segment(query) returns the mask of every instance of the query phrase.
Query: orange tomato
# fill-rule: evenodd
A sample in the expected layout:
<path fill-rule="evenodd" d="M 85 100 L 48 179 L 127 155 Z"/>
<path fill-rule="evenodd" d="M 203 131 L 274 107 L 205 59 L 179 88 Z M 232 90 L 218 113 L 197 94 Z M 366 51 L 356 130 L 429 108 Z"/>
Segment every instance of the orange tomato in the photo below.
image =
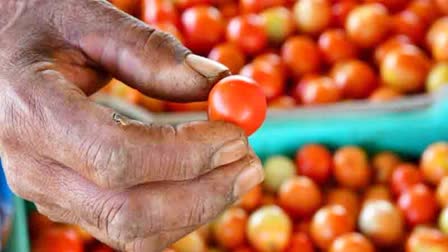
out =
<path fill-rule="evenodd" d="M 275 195 L 269 194 L 264 194 L 262 197 L 261 201 L 261 205 L 264 206 L 274 205 L 277 204 L 277 199 Z"/>
<path fill-rule="evenodd" d="M 212 3 L 211 2 L 211 0 L 172 0 L 178 9 L 183 10 L 184 10 L 188 8 L 200 5 L 204 5 Z"/>
<path fill-rule="evenodd" d="M 316 182 L 320 184 L 324 183 L 330 178 L 332 169 L 332 156 L 330 152 L 324 145 L 316 144 L 310 144 L 304 146 L 297 151 L 295 158 L 296 165 L 298 170 L 298 174 L 306 176 L 312 179 Z"/>
<path fill-rule="evenodd" d="M 327 63 L 332 64 L 337 63 L 335 62 L 356 58 L 357 54 L 357 49 L 353 42 L 350 41 L 345 32 L 341 29 L 332 29 L 326 31 L 320 35 L 318 42 L 319 48 L 323 55 L 323 56 Z"/>
<path fill-rule="evenodd" d="M 333 158 L 334 170 L 334 175 L 336 180 L 340 185 L 345 186 L 349 188 L 356 189 L 360 189 L 364 188 L 369 184 L 371 176 L 371 171 L 369 166 L 367 154 L 361 148 L 354 146 L 347 146 L 341 148 L 336 151 Z"/>
<path fill-rule="evenodd" d="M 444 15 L 448 15 L 448 2 L 445 0 L 435 0 L 435 2 L 438 8 L 441 12 L 443 12 Z"/>
<path fill-rule="evenodd" d="M 345 208 L 339 205 L 334 205 L 321 208 L 314 216 L 312 220 L 311 227 L 311 236 L 316 245 L 320 248 L 324 250 L 328 249 L 333 241 L 338 237 L 344 234 L 354 231 L 355 227 L 352 217 L 346 210 Z"/>
<path fill-rule="evenodd" d="M 49 218 L 41 214 L 36 211 L 34 211 L 29 214 L 28 219 L 29 232 L 32 239 L 33 239 L 37 237 L 45 230 L 51 228 L 54 224 Z"/>
<path fill-rule="evenodd" d="M 448 17 L 443 17 L 441 18 L 436 20 L 430 27 L 427 33 L 426 37 L 426 41 L 429 47 L 433 46 L 436 40 L 437 36 L 439 36 L 439 34 L 443 34 L 448 28 Z"/>
<path fill-rule="evenodd" d="M 281 185 L 279 189 L 278 194 L 279 205 L 287 211 L 291 215 L 295 217 L 306 217 L 312 215 L 319 207 L 322 203 L 322 195 L 320 190 L 318 186 L 310 178 L 303 176 L 294 177 L 287 180 Z"/>
<path fill-rule="evenodd" d="M 239 2 L 241 11 L 246 14 L 249 13 L 256 13 L 268 8 L 276 6 L 280 6 L 284 4 L 284 0 L 240 0 Z"/>
<path fill-rule="evenodd" d="M 339 1 L 334 2 L 332 6 L 332 23 L 336 26 L 340 27 L 344 27 L 348 14 L 359 4 L 359 0 L 337 0 Z"/>
<path fill-rule="evenodd" d="M 411 234 L 408 239 L 406 243 L 406 252 L 416 252 L 437 251 L 443 252 L 448 250 L 448 237 L 438 230 L 433 228 L 421 227 L 423 228 L 416 228 Z"/>
<path fill-rule="evenodd" d="M 284 93 L 285 85 L 284 79 L 281 72 L 273 66 L 268 64 L 257 64 L 253 63 L 247 65 L 241 69 L 240 74 L 249 78 L 255 80 L 262 89 L 267 99 L 270 100 L 279 96 Z"/>
<path fill-rule="evenodd" d="M 278 70 L 279 73 L 280 71 L 285 79 L 286 79 L 287 71 L 285 64 L 282 59 L 281 56 L 276 53 L 272 52 L 268 52 L 256 56 L 253 61 L 253 63 L 258 64 L 268 64 L 272 66 Z"/>
<path fill-rule="evenodd" d="M 392 11 L 400 10 L 404 8 L 408 2 L 408 0 L 365 0 L 365 2 L 372 3 L 378 3 L 385 6 Z"/>
<path fill-rule="evenodd" d="M 354 221 L 356 220 L 360 210 L 360 201 L 358 195 L 353 191 L 349 189 L 343 188 L 335 188 L 327 192 L 326 199 L 326 205 L 339 205 L 345 208 L 349 215 L 351 215 Z"/>
<path fill-rule="evenodd" d="M 373 185 L 368 188 L 367 189 L 364 193 L 363 201 L 365 205 L 368 201 L 376 201 L 381 200 L 388 201 L 392 202 L 392 195 L 390 190 L 388 186 L 386 185 L 380 184 L 376 184 L 378 185 Z"/>
<path fill-rule="evenodd" d="M 288 39 L 283 45 L 281 51 L 282 58 L 285 63 L 294 75 L 297 77 L 307 73 L 317 72 L 320 68 L 321 62 L 321 58 L 318 46 L 310 37 L 304 36 L 295 36 Z"/>
<path fill-rule="evenodd" d="M 444 177 L 440 182 L 437 187 L 436 195 L 439 205 L 443 207 L 448 207 L 448 177 Z"/>
<path fill-rule="evenodd" d="M 375 249 L 372 243 L 365 237 L 361 234 L 357 233 L 348 233 L 350 234 L 345 234 L 337 238 L 332 244 L 328 252 L 375 252 Z"/>
<path fill-rule="evenodd" d="M 111 3 L 121 10 L 128 13 L 132 15 L 136 13 L 138 9 L 139 4 L 141 0 L 109 0 Z"/>
<path fill-rule="evenodd" d="M 307 218 L 301 220 L 294 225 L 294 232 L 300 232 L 305 233 L 309 235 L 310 231 L 311 221 L 311 219 Z"/>
<path fill-rule="evenodd" d="M 401 47 L 406 44 L 412 44 L 411 39 L 404 35 L 397 35 L 390 38 L 384 42 L 382 43 L 375 49 L 374 54 L 375 61 L 379 66 L 383 60 L 384 59 L 386 54 L 390 51 Z"/>
<path fill-rule="evenodd" d="M 258 185 L 252 189 L 241 198 L 238 205 L 247 211 L 252 211 L 258 207 L 261 203 L 261 201 L 263 196 L 262 185 Z"/>
<path fill-rule="evenodd" d="M 305 233 L 300 232 L 292 235 L 292 237 L 290 243 L 285 251 L 286 252 L 314 252 L 314 246 L 309 236 Z"/>
<path fill-rule="evenodd" d="M 177 252 L 193 252 L 191 251 L 198 252 L 207 252 L 207 247 L 205 242 L 199 234 L 199 233 L 195 231 L 187 235 L 181 239 L 175 242 L 171 247 Z"/>
<path fill-rule="evenodd" d="M 431 46 L 431 51 L 434 59 L 441 62 L 444 61 L 448 61 L 448 54 L 447 50 L 448 46 L 448 29 L 447 31 L 446 29 L 441 31 L 435 35 L 434 40 Z"/>
<path fill-rule="evenodd" d="M 322 31 L 330 25 L 332 15 L 331 10 L 331 3 L 327 0 L 298 0 L 294 6 L 293 10 L 295 19 L 298 27 L 301 32 L 313 34 Z"/>
<path fill-rule="evenodd" d="M 384 86 L 377 89 L 370 95 L 369 100 L 373 102 L 384 102 L 396 100 L 402 97 L 402 96 L 400 93 L 393 89 L 389 87 L 384 87 Z"/>
<path fill-rule="evenodd" d="M 402 162 L 400 157 L 396 154 L 392 152 L 388 151 L 385 151 L 375 154 L 372 160 L 372 166 L 375 172 L 375 181 L 378 183 L 389 183 L 392 176 L 393 172 L 398 165 Z"/>
<path fill-rule="evenodd" d="M 412 45 L 405 45 L 390 51 L 386 54 L 384 59 L 381 64 L 381 75 L 382 79 L 386 85 L 399 91 L 400 92 L 410 93 L 419 91 L 423 89 L 427 75 L 431 66 L 429 59 L 421 49 Z"/>
<path fill-rule="evenodd" d="M 245 56 L 243 52 L 239 48 L 232 44 L 228 43 L 224 43 L 216 46 L 209 52 L 208 58 L 219 62 L 223 64 L 228 67 L 232 74 L 236 74 L 241 70 L 245 63 Z"/>
<path fill-rule="evenodd" d="M 391 188 L 393 192 L 397 195 L 399 195 L 415 185 L 423 182 L 423 177 L 421 172 L 418 167 L 413 164 L 409 163 L 403 163 L 396 167 L 392 175 L 391 180 Z"/>
<path fill-rule="evenodd" d="M 374 69 L 364 62 L 359 60 L 351 60 L 349 61 L 341 62 L 335 65 L 334 66 L 331 71 L 331 76 L 342 91 L 343 96 L 348 99 L 359 99 L 368 97 L 378 85 L 377 78 Z"/>
<path fill-rule="evenodd" d="M 433 191 L 430 188 L 423 184 L 417 184 L 410 188 L 400 195 L 398 199 L 398 204 L 399 208 L 403 211 L 405 217 L 408 223 L 413 226 L 421 224 L 425 224 L 429 223 L 435 219 L 438 210 L 437 201 Z"/>
<path fill-rule="evenodd" d="M 304 90 L 305 92 L 305 87 L 310 80 L 316 79 L 320 77 L 320 76 L 321 75 L 312 73 L 310 74 L 306 74 L 297 81 L 292 87 L 290 92 L 296 101 L 297 104 L 301 104 L 303 103 L 302 98 Z"/>
<path fill-rule="evenodd" d="M 306 105 L 312 105 L 329 103 L 333 103 L 341 100 L 342 97 L 341 90 L 331 77 L 322 76 L 322 77 L 317 78 L 309 80 L 303 87 L 301 95 L 301 101 Z"/>
<path fill-rule="evenodd" d="M 420 167 L 426 180 L 431 183 L 436 185 L 440 182 L 443 177 L 448 176 L 448 142 L 439 142 L 431 145 L 427 147 L 422 156 Z"/>
<path fill-rule="evenodd" d="M 371 48 L 375 46 L 381 42 L 387 35 L 389 31 L 390 25 L 389 15 L 387 9 L 383 5 L 372 3 L 374 4 L 367 4 L 361 5 L 352 10 L 349 14 L 346 21 L 345 28 L 350 39 L 354 41 L 358 46 L 365 48 Z"/>
<path fill-rule="evenodd" d="M 393 16 L 391 20 L 393 33 L 398 34 L 404 35 L 408 37 L 415 43 L 423 42 L 426 30 L 426 26 L 419 16 L 413 12 L 406 10 L 398 13 Z"/>
<path fill-rule="evenodd" d="M 431 23 L 440 16 L 440 10 L 436 7 L 435 2 L 434 0 L 414 0 L 408 5 L 407 10 L 408 10 L 418 15 L 425 24 L 429 24 Z"/>
<path fill-rule="evenodd" d="M 187 47 L 196 52 L 201 53 L 207 53 L 215 45 L 221 41 L 223 37 L 225 27 L 223 18 L 219 10 L 214 7 L 204 5 L 189 8 L 182 13 L 181 19 L 185 40 Z"/>
<path fill-rule="evenodd" d="M 226 35 L 228 41 L 234 43 L 239 47 L 245 52 L 249 54 L 254 54 L 259 52 L 265 48 L 267 44 L 268 40 L 266 32 L 264 26 L 263 20 L 260 16 L 253 14 L 248 14 L 250 15 L 236 17 L 231 19 L 227 27 L 227 31 Z"/>
<path fill-rule="evenodd" d="M 171 0 L 142 0 L 142 12 L 141 19 L 148 24 L 165 23 L 169 23 L 174 25 L 178 25 L 179 17 L 176 8 Z"/>
<path fill-rule="evenodd" d="M 293 97 L 286 95 L 282 96 L 281 96 L 272 100 L 268 103 L 268 107 L 270 108 L 287 109 L 291 109 L 296 107 L 296 101 Z"/>
<path fill-rule="evenodd" d="M 54 226 L 44 230 L 39 234 L 39 236 L 32 245 L 32 251 L 35 252 L 84 252 L 83 241 L 76 231 L 72 228 L 60 226 Z"/>
<path fill-rule="evenodd" d="M 243 245 L 246 237 L 245 234 L 248 217 L 246 213 L 243 209 L 239 208 L 231 208 L 227 210 L 213 223 L 212 228 L 215 240 L 219 245 L 225 248 L 229 249 L 236 248 Z"/>

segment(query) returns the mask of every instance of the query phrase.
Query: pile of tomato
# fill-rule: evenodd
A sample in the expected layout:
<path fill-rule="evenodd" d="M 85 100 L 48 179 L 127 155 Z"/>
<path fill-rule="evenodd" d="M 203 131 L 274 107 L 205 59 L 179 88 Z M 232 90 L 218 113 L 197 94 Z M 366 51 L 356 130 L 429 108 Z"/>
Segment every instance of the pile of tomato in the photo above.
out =
<path fill-rule="evenodd" d="M 270 107 L 287 108 L 304 105 L 327 104 L 346 100 L 365 99 L 372 101 L 387 101 L 411 94 L 435 91 L 448 82 L 448 7 L 447 0 L 168 0 L 109 0 L 114 4 L 152 26 L 172 34 L 194 52 L 225 64 L 235 74 L 240 74 L 254 79 L 263 89 Z M 155 100 L 145 96 L 115 80 L 107 88 L 108 92 L 154 111 L 183 111 L 206 110 L 207 102 L 180 104 Z"/>

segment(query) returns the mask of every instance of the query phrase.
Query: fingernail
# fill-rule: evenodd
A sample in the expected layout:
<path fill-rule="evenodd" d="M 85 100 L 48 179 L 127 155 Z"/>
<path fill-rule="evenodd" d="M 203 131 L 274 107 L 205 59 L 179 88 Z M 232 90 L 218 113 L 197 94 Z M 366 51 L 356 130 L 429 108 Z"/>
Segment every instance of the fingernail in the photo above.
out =
<path fill-rule="evenodd" d="M 214 154 L 212 158 L 211 163 L 212 168 L 216 168 L 222 166 L 235 162 L 241 159 L 247 155 L 248 151 L 247 145 L 241 140 L 235 140 L 224 145 Z"/>
<path fill-rule="evenodd" d="M 238 198 L 246 194 L 247 193 L 254 187 L 263 181 L 264 177 L 264 173 L 260 161 L 256 160 L 258 161 L 251 163 L 251 165 L 240 173 L 240 174 L 237 178 L 234 187 L 234 198 Z"/>
<path fill-rule="evenodd" d="M 186 64 L 194 70 L 200 74 L 205 77 L 211 82 L 213 83 L 231 74 L 228 68 L 222 64 L 212 60 L 193 54 L 189 54 L 186 58 Z"/>

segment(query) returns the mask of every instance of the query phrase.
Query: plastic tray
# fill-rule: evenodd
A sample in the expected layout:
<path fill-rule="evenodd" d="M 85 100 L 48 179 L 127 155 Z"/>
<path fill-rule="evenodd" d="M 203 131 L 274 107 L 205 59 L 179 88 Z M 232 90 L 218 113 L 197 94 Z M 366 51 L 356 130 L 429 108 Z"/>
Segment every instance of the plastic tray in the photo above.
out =
<path fill-rule="evenodd" d="M 378 104 L 356 103 L 348 103 L 327 107 L 318 107 L 285 111 L 270 111 L 267 121 L 260 130 L 251 137 L 250 141 L 254 149 L 262 159 L 268 156 L 278 154 L 286 154 L 291 155 L 303 144 L 314 142 L 322 143 L 335 148 L 342 145 L 355 144 L 364 147 L 371 153 L 382 150 L 390 150 L 409 157 L 417 157 L 431 143 L 442 140 L 448 140 L 448 101 L 445 91 L 437 95 L 427 95 L 414 97 L 395 102 Z M 14 228 L 11 238 L 9 247 L 5 252 L 29 252 L 29 244 L 27 230 L 26 211 L 25 202 L 17 198 L 15 202 L 16 206 L 16 215 Z M 111 104 L 103 101 L 102 103 L 112 107 L 127 116 L 145 122 L 167 122 L 176 123 L 196 119 L 204 119 L 204 114 L 184 114 L 179 117 L 168 116 L 163 118 L 159 115 L 155 116 L 137 108 L 133 108 L 125 104 Z"/>

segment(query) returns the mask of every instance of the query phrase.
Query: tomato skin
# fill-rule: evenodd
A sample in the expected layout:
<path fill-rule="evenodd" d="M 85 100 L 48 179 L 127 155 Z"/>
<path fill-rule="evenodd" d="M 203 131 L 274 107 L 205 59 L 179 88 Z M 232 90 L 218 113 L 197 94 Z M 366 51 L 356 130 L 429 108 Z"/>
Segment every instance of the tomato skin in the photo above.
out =
<path fill-rule="evenodd" d="M 320 35 L 318 43 L 319 48 L 323 55 L 323 56 L 327 63 L 332 64 L 337 63 L 335 62 L 356 58 L 357 54 L 357 49 L 355 45 L 349 40 L 345 32 L 341 29 L 331 29 L 333 30 L 328 30 Z"/>
<path fill-rule="evenodd" d="M 379 65 L 380 65 L 389 51 L 399 48 L 404 45 L 407 44 L 412 44 L 411 39 L 404 35 L 397 35 L 390 38 L 381 44 L 376 48 L 374 53 L 375 63 Z"/>
<path fill-rule="evenodd" d="M 276 68 L 271 65 L 265 64 L 259 64 L 253 63 L 247 65 L 241 69 L 240 74 L 254 80 L 259 84 L 263 91 L 268 101 L 279 96 L 284 93 L 285 85 L 283 79 L 282 73 L 277 70 Z"/>
<path fill-rule="evenodd" d="M 216 46 L 209 52 L 208 58 L 219 62 L 223 64 L 228 67 L 230 71 L 234 74 L 239 73 L 246 61 L 245 56 L 239 48 L 232 44 L 228 43 L 224 43 Z"/>
<path fill-rule="evenodd" d="M 254 54 L 259 52 L 266 47 L 268 41 L 266 32 L 264 28 L 263 20 L 260 16 L 253 14 L 248 14 L 250 15 L 236 17 L 231 19 L 227 27 L 227 31 L 226 35 L 228 41 L 233 43 L 237 45 L 243 51 L 249 54 Z"/>
<path fill-rule="evenodd" d="M 297 232 L 299 233 L 294 233 L 291 238 L 290 245 L 289 243 L 288 247 L 285 252 L 313 252 L 315 251 L 314 246 L 310 238 L 307 234 L 302 232 Z"/>
<path fill-rule="evenodd" d="M 404 8 L 408 2 L 408 0 L 365 0 L 365 2 L 370 3 L 378 3 L 388 8 L 389 10 L 394 11 L 400 10 Z"/>
<path fill-rule="evenodd" d="M 413 42 L 418 44 L 424 40 L 424 38 L 426 27 L 423 21 L 418 15 L 413 12 L 405 10 L 401 12 L 394 15 L 391 20 L 392 24 L 392 30 L 395 34 L 399 34 L 404 35 L 410 38 Z"/>
<path fill-rule="evenodd" d="M 369 100 L 373 102 L 386 102 L 396 100 L 402 97 L 402 93 L 401 95 L 399 92 L 392 88 L 383 86 L 377 89 L 369 96 Z"/>
<path fill-rule="evenodd" d="M 286 95 L 285 95 L 274 99 L 269 102 L 268 107 L 270 108 L 287 109 L 291 109 L 296 107 L 296 101 L 293 97 Z"/>
<path fill-rule="evenodd" d="M 279 205 L 283 208 L 291 215 L 294 217 L 306 217 L 312 215 L 319 207 L 322 203 L 322 195 L 319 188 L 314 181 L 307 177 L 303 176 L 295 177 L 286 180 L 280 187 L 278 193 Z"/>
<path fill-rule="evenodd" d="M 265 10 L 261 13 L 269 42 L 274 45 L 277 45 L 281 43 L 289 36 L 294 32 L 295 26 L 293 18 L 291 13 L 288 8 L 282 7 L 274 7 Z"/>
<path fill-rule="evenodd" d="M 333 80 L 332 78 L 323 76 L 321 77 L 309 80 L 303 88 L 301 95 L 301 101 L 306 105 L 313 105 L 331 103 L 337 102 L 341 100 L 342 94 L 341 90 Z"/>
<path fill-rule="evenodd" d="M 424 176 L 425 180 L 435 185 L 439 184 L 442 178 L 448 175 L 448 142 L 439 142 L 431 145 L 425 150 L 422 156 L 421 162 L 420 166 Z"/>
<path fill-rule="evenodd" d="M 398 165 L 402 162 L 401 158 L 396 154 L 392 152 L 388 151 L 384 151 L 376 154 L 375 155 L 372 160 L 372 165 L 376 175 L 375 176 L 375 182 L 380 183 L 384 183 L 388 184 L 390 181 L 393 173 L 397 166 Z"/>
<path fill-rule="evenodd" d="M 211 0 L 175 0 L 173 1 L 177 8 L 181 10 L 185 10 L 185 9 L 200 5 L 204 5 L 211 4 Z"/>
<path fill-rule="evenodd" d="M 426 82 L 426 90 L 430 92 L 436 92 L 441 88 L 445 86 L 448 82 L 448 62 L 442 62 L 433 66 L 431 70 L 428 75 Z"/>
<path fill-rule="evenodd" d="M 323 30 L 328 27 L 331 21 L 331 5 L 329 0 L 298 0 L 294 6 L 293 10 L 296 22 L 299 29 L 303 32 L 309 34 L 314 34 Z"/>
<path fill-rule="evenodd" d="M 262 185 L 258 185 L 252 189 L 242 197 L 240 199 L 238 206 L 249 212 L 254 210 L 259 206 L 260 206 L 263 195 Z"/>
<path fill-rule="evenodd" d="M 413 164 L 409 163 L 405 163 L 396 167 L 396 168 L 392 175 L 391 180 L 391 186 L 392 190 L 396 195 L 400 195 L 413 186 L 420 183 L 423 183 L 423 177 L 421 172 L 418 167 Z"/>
<path fill-rule="evenodd" d="M 75 230 L 71 228 L 65 227 L 54 226 L 43 231 L 35 241 L 33 244 L 32 252 L 84 252 L 83 243 L 81 238 Z"/>
<path fill-rule="evenodd" d="M 354 146 L 347 146 L 341 148 L 336 151 L 333 157 L 334 170 L 334 174 L 336 181 L 341 185 L 353 189 L 361 189 L 366 187 L 370 181 L 371 173 L 368 161 L 367 155 L 364 150 L 358 147 Z"/>
<path fill-rule="evenodd" d="M 373 245 L 367 238 L 362 235 L 358 233 L 348 233 L 350 234 L 345 234 L 337 238 L 332 244 L 328 252 L 373 252 L 376 250 L 375 249 Z"/>
<path fill-rule="evenodd" d="M 168 0 L 142 0 L 142 15 L 141 19 L 148 24 L 165 23 L 170 23 L 175 25 L 179 25 L 179 17 L 174 5 L 172 1 Z"/>
<path fill-rule="evenodd" d="M 257 13 L 265 9 L 276 6 L 280 6 L 284 4 L 284 0 L 241 0 L 239 2 L 240 4 L 240 8 L 243 14 L 253 13 Z"/>
<path fill-rule="evenodd" d="M 243 245 L 246 237 L 245 233 L 248 217 L 246 213 L 243 209 L 239 208 L 230 208 L 223 213 L 214 223 L 212 227 L 213 232 L 215 240 L 220 245 L 225 248 L 231 249 L 236 248 Z"/>
<path fill-rule="evenodd" d="M 285 63 L 291 71 L 294 76 L 298 77 L 304 74 L 316 72 L 320 69 L 321 63 L 321 57 L 319 49 L 317 45 L 310 37 L 304 36 L 295 36 L 286 40 L 282 47 L 281 52 L 282 58 Z"/>
<path fill-rule="evenodd" d="M 262 124 L 266 117 L 267 105 L 267 101 L 262 89 L 252 80 L 242 76 L 229 76 L 220 81 L 214 86 L 209 95 L 209 106 L 208 115 L 210 120 L 217 121 L 225 121 L 234 123 L 244 129 L 247 136 L 249 136 L 257 130 Z"/>
<path fill-rule="evenodd" d="M 347 17 L 351 10 L 352 10 L 359 4 L 359 0 L 338 0 L 337 2 L 333 3 L 332 8 L 332 22 L 334 26 L 340 27 L 344 27 Z"/>
<path fill-rule="evenodd" d="M 408 239 L 406 243 L 406 252 L 437 251 L 448 251 L 448 237 L 436 229 L 432 228 L 421 227 L 423 228 L 416 228 L 411 234 Z"/>
<path fill-rule="evenodd" d="M 51 228 L 54 224 L 49 218 L 41 214 L 36 211 L 29 213 L 28 219 L 29 231 L 31 239 L 38 237 L 40 233 L 47 229 Z"/>
<path fill-rule="evenodd" d="M 171 246 L 174 251 L 179 252 L 192 252 L 190 251 L 199 252 L 207 252 L 207 246 L 205 242 L 198 232 L 194 231 L 177 241 Z"/>
<path fill-rule="evenodd" d="M 427 25 L 431 23 L 441 15 L 439 8 L 437 8 L 434 1 L 432 0 L 413 0 L 411 2 L 406 9 L 416 14 Z"/>
<path fill-rule="evenodd" d="M 121 10 L 127 13 L 132 15 L 137 13 L 136 12 L 138 11 L 138 7 L 140 2 L 140 0 L 109 0 L 111 3 Z"/>
<path fill-rule="evenodd" d="M 204 5 L 189 8 L 182 13 L 181 19 L 187 47 L 198 53 L 208 53 L 211 48 L 222 40 L 223 38 L 225 28 L 223 18 L 218 9 L 211 6 Z"/>
<path fill-rule="evenodd" d="M 448 177 L 444 177 L 441 181 L 437 187 L 436 195 L 439 205 L 443 207 L 448 207 Z"/>
<path fill-rule="evenodd" d="M 425 185 L 421 184 L 417 184 L 412 187 L 399 196 L 398 205 L 402 211 L 403 211 L 407 221 L 412 226 L 429 223 L 435 219 L 438 208 L 436 198 L 433 191 Z"/>
<path fill-rule="evenodd" d="M 435 2 L 438 8 L 441 12 L 443 12 L 444 15 L 448 15 L 448 2 L 444 0 L 435 0 Z"/>
<path fill-rule="evenodd" d="M 370 201 L 376 201 L 380 200 L 393 202 L 392 201 L 392 194 L 388 186 L 386 185 L 381 184 L 377 184 L 369 187 L 364 193 L 363 200 L 363 204 L 367 204 Z"/>
<path fill-rule="evenodd" d="M 353 219 L 354 222 L 356 220 L 360 210 L 360 201 L 358 195 L 353 191 L 349 189 L 343 188 L 336 188 L 327 192 L 326 205 L 339 205 L 345 208 L 348 213 Z"/>
<path fill-rule="evenodd" d="M 329 150 L 325 146 L 317 144 L 310 144 L 304 146 L 297 151 L 295 158 L 297 169 L 298 174 L 306 176 L 311 178 L 317 183 L 321 184 L 326 182 L 330 178 L 332 170 L 332 156 Z"/>

